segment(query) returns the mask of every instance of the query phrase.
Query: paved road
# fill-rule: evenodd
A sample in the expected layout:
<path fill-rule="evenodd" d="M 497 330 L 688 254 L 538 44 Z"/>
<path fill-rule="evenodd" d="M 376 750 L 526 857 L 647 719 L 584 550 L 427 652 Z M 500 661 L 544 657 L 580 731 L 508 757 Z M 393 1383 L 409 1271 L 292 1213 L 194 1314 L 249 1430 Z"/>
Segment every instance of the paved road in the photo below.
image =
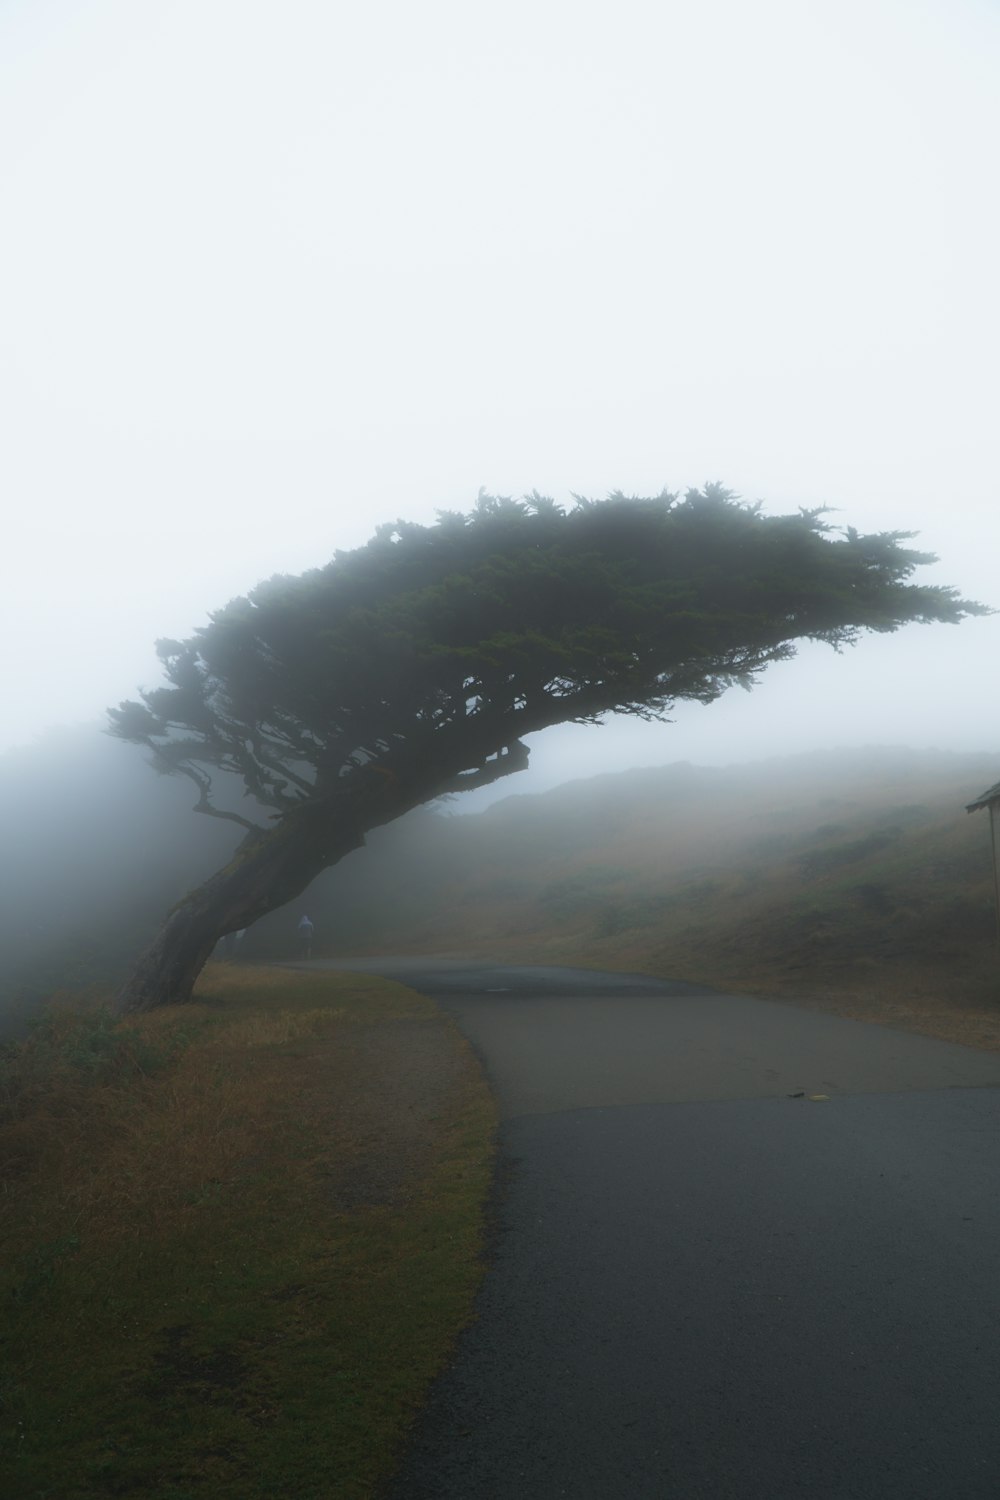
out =
<path fill-rule="evenodd" d="M 1000 1480 L 1000 1056 L 779 1005 L 622 975 L 400 959 L 359 964 L 433 994 L 452 1012 L 484 1060 L 502 1110 L 496 1233 L 476 1319 L 435 1388 L 390 1494 L 392 1500 L 841 1500 L 998 1500 Z"/>

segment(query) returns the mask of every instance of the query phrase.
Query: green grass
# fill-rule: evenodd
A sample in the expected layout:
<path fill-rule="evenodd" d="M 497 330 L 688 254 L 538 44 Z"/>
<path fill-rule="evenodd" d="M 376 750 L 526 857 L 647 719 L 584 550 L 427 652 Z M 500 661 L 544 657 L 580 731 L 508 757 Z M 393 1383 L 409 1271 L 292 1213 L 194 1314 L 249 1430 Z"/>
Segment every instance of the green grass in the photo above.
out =
<path fill-rule="evenodd" d="M 470 1309 L 481 1272 L 482 1207 L 491 1175 L 492 1101 L 468 1047 L 428 1001 L 379 979 L 217 969 L 199 992 L 199 1003 L 116 1024 L 99 1010 L 58 1012 L 25 1043 L 7 1051 L 0 1080 L 4 1328 L 0 1349 L 0 1492 L 17 1500 L 82 1500 L 131 1495 L 156 1500 L 366 1497 L 391 1469 L 405 1431 Z"/>

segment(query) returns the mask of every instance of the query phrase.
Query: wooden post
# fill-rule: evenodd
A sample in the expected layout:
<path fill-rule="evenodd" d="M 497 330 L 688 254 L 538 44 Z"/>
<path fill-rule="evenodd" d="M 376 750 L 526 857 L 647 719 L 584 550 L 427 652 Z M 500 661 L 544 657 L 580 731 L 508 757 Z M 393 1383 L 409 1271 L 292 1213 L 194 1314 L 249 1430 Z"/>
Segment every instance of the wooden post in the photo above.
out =
<path fill-rule="evenodd" d="M 1000 852 L 998 852 L 998 839 L 1000 839 L 1000 821 L 997 817 L 997 809 L 998 803 L 995 799 L 989 803 L 991 843 L 998 925 L 998 942 L 1000 942 Z"/>

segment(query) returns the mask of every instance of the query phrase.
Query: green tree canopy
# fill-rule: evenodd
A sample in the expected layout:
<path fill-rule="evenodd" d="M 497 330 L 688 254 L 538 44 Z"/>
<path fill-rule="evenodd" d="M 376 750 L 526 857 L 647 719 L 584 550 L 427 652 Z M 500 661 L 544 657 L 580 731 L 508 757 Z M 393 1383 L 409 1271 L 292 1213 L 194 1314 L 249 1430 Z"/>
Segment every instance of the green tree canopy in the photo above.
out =
<path fill-rule="evenodd" d="M 568 511 L 538 493 L 521 500 L 482 495 L 471 514 L 442 513 L 436 525 L 387 524 L 364 546 L 299 577 L 275 577 L 220 610 L 188 640 L 157 645 L 167 682 L 111 712 L 113 733 L 149 747 L 158 770 L 187 776 L 197 785 L 199 810 L 243 822 L 249 833 L 232 867 L 213 879 L 229 892 L 199 924 L 202 946 L 299 894 L 316 874 L 362 840 L 366 830 L 436 796 L 493 781 L 527 764 L 524 736 L 561 722 L 592 723 L 611 713 L 663 719 L 679 699 L 713 700 L 732 684 L 750 685 L 767 664 L 791 657 L 800 638 L 850 645 L 864 631 L 889 632 L 909 622 L 953 622 L 985 610 L 948 588 L 910 583 L 914 569 L 935 559 L 905 546 L 912 533 L 836 530 L 816 508 L 774 517 L 713 484 L 680 497 L 578 499 Z M 242 778 L 251 814 L 217 804 L 212 774 L 222 771 Z M 124 1005 L 152 1003 L 148 962 L 145 978 L 126 988 Z M 254 895 L 238 899 L 239 873 Z M 169 982 L 189 993 L 191 977 Z"/>
<path fill-rule="evenodd" d="M 902 546 L 907 533 L 836 533 L 816 509 L 771 518 L 715 485 L 686 495 L 580 501 L 568 512 L 538 494 L 521 501 L 482 496 L 471 515 L 443 513 L 437 525 L 388 524 L 366 545 L 300 577 L 275 577 L 220 610 L 188 641 L 160 641 L 157 648 L 169 683 L 110 713 L 115 734 L 151 747 L 159 769 L 193 777 L 209 811 L 212 769 L 236 774 L 257 803 L 283 813 L 318 795 L 354 795 L 380 769 L 401 780 L 416 771 L 455 788 L 489 777 L 488 762 L 530 733 L 563 721 L 592 722 L 611 712 L 662 719 L 678 699 L 712 700 L 733 683 L 748 685 L 766 664 L 792 656 L 796 639 L 819 639 L 841 647 L 865 630 L 892 631 L 909 621 L 953 621 L 982 610 L 948 589 L 907 583 L 916 566 L 935 559 Z"/>

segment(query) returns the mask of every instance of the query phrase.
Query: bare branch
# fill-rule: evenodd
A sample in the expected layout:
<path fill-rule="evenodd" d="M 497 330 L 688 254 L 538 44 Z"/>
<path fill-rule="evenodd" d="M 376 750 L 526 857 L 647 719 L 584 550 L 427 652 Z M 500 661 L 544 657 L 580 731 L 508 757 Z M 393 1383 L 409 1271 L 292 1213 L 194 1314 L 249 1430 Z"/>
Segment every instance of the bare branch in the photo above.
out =
<path fill-rule="evenodd" d="M 264 832 L 263 826 L 237 813 L 217 808 L 210 802 L 211 784 L 210 778 L 203 777 L 190 766 L 176 764 L 171 766 L 171 771 L 184 775 L 195 784 L 199 791 L 199 799 L 193 806 L 194 811 L 223 820 L 234 822 L 251 832 Z"/>

